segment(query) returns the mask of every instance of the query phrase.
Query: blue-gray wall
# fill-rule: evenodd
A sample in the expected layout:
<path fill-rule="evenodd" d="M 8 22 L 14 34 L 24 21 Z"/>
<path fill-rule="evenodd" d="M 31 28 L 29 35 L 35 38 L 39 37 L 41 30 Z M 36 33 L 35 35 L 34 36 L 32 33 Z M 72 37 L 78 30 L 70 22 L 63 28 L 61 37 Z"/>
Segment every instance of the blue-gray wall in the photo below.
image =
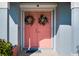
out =
<path fill-rule="evenodd" d="M 18 45 L 18 38 L 19 40 L 18 35 L 18 26 L 20 19 L 20 7 L 19 3 L 10 3 L 9 16 L 9 38 L 10 42 L 14 45 Z"/>
<path fill-rule="evenodd" d="M 72 37 L 71 32 L 72 34 L 71 30 L 72 32 L 71 27 L 71 7 L 70 3 L 63 2 L 61 3 L 57 3 L 56 14 L 56 49 L 59 53 L 60 52 L 64 53 L 62 52 L 67 53 L 71 53 L 72 51 Z"/>
<path fill-rule="evenodd" d="M 56 25 L 57 30 L 56 31 L 58 30 L 59 25 L 71 25 L 71 7 L 70 3 L 64 2 L 60 2 L 62 3 L 57 3 L 56 14 L 56 18 L 57 24 L 56 22 L 57 27 Z"/>

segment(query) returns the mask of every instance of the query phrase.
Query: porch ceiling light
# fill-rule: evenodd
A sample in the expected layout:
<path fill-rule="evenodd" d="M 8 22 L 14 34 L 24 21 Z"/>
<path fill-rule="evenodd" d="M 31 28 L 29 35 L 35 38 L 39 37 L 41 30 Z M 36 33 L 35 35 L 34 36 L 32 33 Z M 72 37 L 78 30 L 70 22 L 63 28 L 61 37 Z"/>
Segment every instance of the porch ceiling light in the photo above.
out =
<path fill-rule="evenodd" d="M 39 4 L 37 4 L 37 7 L 39 7 Z"/>

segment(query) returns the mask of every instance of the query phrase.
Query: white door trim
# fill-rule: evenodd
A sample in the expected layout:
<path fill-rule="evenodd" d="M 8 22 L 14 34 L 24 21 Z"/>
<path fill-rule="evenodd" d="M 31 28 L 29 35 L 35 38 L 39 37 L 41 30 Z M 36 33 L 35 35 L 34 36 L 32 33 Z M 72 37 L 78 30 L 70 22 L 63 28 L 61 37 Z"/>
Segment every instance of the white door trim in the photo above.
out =
<path fill-rule="evenodd" d="M 22 44 L 21 46 L 23 47 L 21 49 L 24 48 L 24 40 L 25 38 L 24 38 L 24 25 L 25 24 L 24 21 L 22 21 L 22 20 L 24 20 L 24 13 L 25 11 L 43 11 L 44 13 L 45 11 L 51 11 L 51 42 L 52 44 L 51 45 L 52 45 L 52 49 L 54 49 L 55 50 L 55 44 L 54 43 L 55 43 L 53 35 L 55 33 L 56 26 L 53 27 L 53 23 L 54 23 L 54 25 L 57 23 L 52 22 L 55 20 L 56 21 L 56 17 L 55 17 L 56 16 L 56 12 L 53 13 L 53 11 L 56 11 L 56 6 L 58 5 L 56 3 L 54 4 L 52 3 L 52 5 L 49 5 L 50 3 L 49 3 L 48 6 L 47 5 L 43 5 L 43 7 L 42 7 L 42 4 L 41 7 L 39 8 L 36 6 L 35 5 L 32 7 L 32 5 L 29 5 L 27 6 L 27 4 L 24 4 L 24 5 L 22 4 L 20 5 L 20 8 L 21 8 L 21 35 L 22 35 L 22 37 L 20 41 L 21 41 Z M 28 6 L 30 6 L 30 8 Z M 54 19 L 53 16 L 54 16 Z M 52 6 L 54 6 L 52 7 Z M 34 8 L 34 7 L 36 7 Z M 49 7 L 51 7 L 49 8 Z M 46 10 L 44 11 L 44 10 Z M 53 28 L 55 28 L 53 29 Z M 46 6 L 47 6 L 47 7 Z M 45 8 L 45 9 L 44 8 Z M 52 38 L 53 37 L 53 38 Z M 52 43 L 53 42 L 53 43 Z"/>
<path fill-rule="evenodd" d="M 55 3 L 21 3 L 20 6 L 21 10 L 26 11 L 40 11 L 44 10 L 45 11 L 52 11 L 53 8 L 56 8 L 57 4 Z M 41 9 L 42 9 L 42 10 L 41 10 Z"/>

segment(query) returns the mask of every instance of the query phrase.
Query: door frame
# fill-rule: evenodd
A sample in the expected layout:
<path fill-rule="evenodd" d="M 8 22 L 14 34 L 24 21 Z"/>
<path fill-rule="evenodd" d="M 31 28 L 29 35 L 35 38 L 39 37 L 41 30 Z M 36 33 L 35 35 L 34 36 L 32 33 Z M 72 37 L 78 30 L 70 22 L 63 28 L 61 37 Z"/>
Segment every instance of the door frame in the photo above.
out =
<path fill-rule="evenodd" d="M 57 4 L 55 3 L 49 4 L 51 3 L 45 3 L 47 4 L 43 3 L 43 4 L 40 3 L 39 2 L 40 7 L 39 8 L 36 6 L 38 3 L 34 3 L 28 4 L 30 3 L 26 4 L 28 3 L 22 3 L 24 4 L 20 4 L 21 11 L 21 15 L 20 26 L 21 32 L 20 30 L 21 35 L 20 33 L 21 37 L 19 45 L 20 43 L 21 46 L 21 51 L 24 47 L 24 38 L 25 40 L 24 33 L 24 23 L 25 25 L 24 20 L 24 15 L 25 17 L 24 13 L 27 11 L 45 11 L 43 12 L 47 11 L 51 11 L 51 49 L 56 50 L 55 46 L 56 48 L 56 41 L 55 43 L 56 39 L 55 37 L 54 39 L 54 35 L 56 32 L 56 10 Z M 29 6 L 29 7 L 28 8 L 28 6 Z M 38 47 L 38 49 L 39 49 L 39 48 Z"/>

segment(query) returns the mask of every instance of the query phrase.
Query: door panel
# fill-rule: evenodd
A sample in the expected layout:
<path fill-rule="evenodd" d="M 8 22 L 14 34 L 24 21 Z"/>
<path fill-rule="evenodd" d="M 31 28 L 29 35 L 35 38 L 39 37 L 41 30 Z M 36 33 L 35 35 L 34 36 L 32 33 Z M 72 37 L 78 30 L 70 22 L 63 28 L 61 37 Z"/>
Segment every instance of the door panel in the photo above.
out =
<path fill-rule="evenodd" d="M 37 23 L 37 20 L 36 13 L 33 12 L 29 13 L 31 12 L 26 12 L 25 15 L 27 16 L 28 15 L 32 15 L 33 16 L 35 20 L 33 25 L 32 26 L 30 25 L 26 25 L 25 23 L 25 44 L 24 44 L 26 48 L 30 48 L 28 47 L 33 48 L 37 48 L 38 46 L 38 42 L 36 30 L 37 26 L 36 27 Z M 28 30 L 27 31 L 27 29 L 28 29 Z"/>
<path fill-rule="evenodd" d="M 40 15 L 42 14 L 46 16 L 48 20 L 48 23 L 44 25 L 42 25 L 38 24 L 38 28 L 39 32 L 38 36 L 39 44 L 39 48 L 51 48 L 51 16 L 50 12 L 44 12 L 46 13 L 42 12 L 44 13 L 40 13 Z M 40 17 L 41 16 L 39 16 L 39 17 Z"/>
<path fill-rule="evenodd" d="M 25 48 L 30 48 L 28 47 L 33 48 L 51 48 L 51 12 L 26 12 L 25 15 L 27 16 L 28 15 L 32 15 L 33 16 L 35 20 L 33 25 L 32 26 L 28 25 L 25 24 L 25 41 L 24 39 L 25 44 L 24 42 Z M 44 25 L 39 24 L 38 21 L 40 17 L 41 14 L 45 15 L 47 17 L 48 21 L 49 22 Z"/>

